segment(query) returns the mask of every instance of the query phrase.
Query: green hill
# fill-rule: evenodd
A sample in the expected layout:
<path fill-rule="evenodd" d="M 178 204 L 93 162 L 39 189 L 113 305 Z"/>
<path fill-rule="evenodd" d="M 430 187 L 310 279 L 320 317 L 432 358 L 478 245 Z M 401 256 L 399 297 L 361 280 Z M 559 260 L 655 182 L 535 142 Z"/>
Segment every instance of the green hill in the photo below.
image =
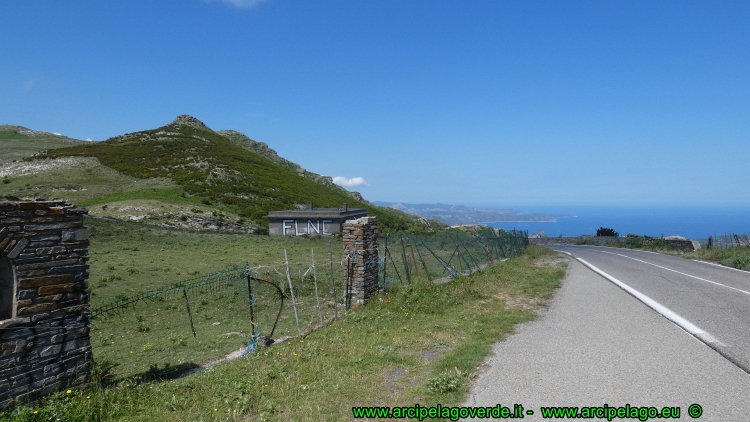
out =
<path fill-rule="evenodd" d="M 86 142 L 47 132 L 33 130 L 20 126 L 16 126 L 4 124 L 0 126 L 0 152 L 0 165 L 23 159 L 35 153 L 45 150 L 63 147 Z"/>
<path fill-rule="evenodd" d="M 125 199 L 133 200 L 142 199 L 183 202 L 218 208 L 225 212 L 235 214 L 258 226 L 267 227 L 266 215 L 270 211 L 296 208 L 310 202 L 319 208 L 339 208 L 345 201 L 352 208 L 367 208 L 371 215 L 378 216 L 384 229 L 421 229 L 416 217 L 394 210 L 374 206 L 367 202 L 354 199 L 351 193 L 337 186 L 330 187 L 313 179 L 321 176 L 298 171 L 299 166 L 280 157 L 272 150 L 235 131 L 215 132 L 194 117 L 183 115 L 167 125 L 156 129 L 137 132 L 114 137 L 102 142 L 80 144 L 35 155 L 35 159 L 54 159 L 62 157 L 95 158 L 102 165 L 132 179 L 152 179 L 169 181 L 165 186 L 116 193 L 86 200 L 81 204 L 87 206 Z M 269 151 L 255 151 L 260 147 Z"/>

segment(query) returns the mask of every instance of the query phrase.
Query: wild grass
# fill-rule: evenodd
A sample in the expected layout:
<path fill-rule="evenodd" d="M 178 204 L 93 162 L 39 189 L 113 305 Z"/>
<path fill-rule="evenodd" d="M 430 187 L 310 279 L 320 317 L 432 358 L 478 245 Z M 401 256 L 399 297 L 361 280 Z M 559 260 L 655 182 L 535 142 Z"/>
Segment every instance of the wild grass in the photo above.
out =
<path fill-rule="evenodd" d="M 202 204 L 201 198 L 195 197 L 186 197 L 182 188 L 178 186 L 171 186 L 163 188 L 155 188 L 134 190 L 112 193 L 81 201 L 77 205 L 88 207 L 95 205 L 111 202 L 145 199 L 155 200 L 170 203 L 184 204 L 188 205 L 195 204 L 195 205 Z"/>
<path fill-rule="evenodd" d="M 343 316 L 331 326 L 315 331 L 303 338 L 261 349 L 250 356 L 222 364 L 190 376 L 171 381 L 124 382 L 61 393 L 34 407 L 21 407 L 0 416 L 1 420 L 175 420 L 272 420 L 295 421 L 352 420 L 351 406 L 376 406 L 456 404 L 462 401 L 479 367 L 490 351 L 491 344 L 513 331 L 515 325 L 535 318 L 534 304 L 552 296 L 566 270 L 562 266 L 540 263 L 551 251 L 531 245 L 521 257 L 490 266 L 468 278 L 441 285 L 418 284 L 400 287 Z"/>
<path fill-rule="evenodd" d="M 733 267 L 739 269 L 750 270 L 750 246 L 741 246 L 743 247 L 721 248 L 714 248 L 710 249 L 702 248 L 701 250 L 684 254 L 685 258 L 704 260 L 720 263 L 723 265 Z"/>

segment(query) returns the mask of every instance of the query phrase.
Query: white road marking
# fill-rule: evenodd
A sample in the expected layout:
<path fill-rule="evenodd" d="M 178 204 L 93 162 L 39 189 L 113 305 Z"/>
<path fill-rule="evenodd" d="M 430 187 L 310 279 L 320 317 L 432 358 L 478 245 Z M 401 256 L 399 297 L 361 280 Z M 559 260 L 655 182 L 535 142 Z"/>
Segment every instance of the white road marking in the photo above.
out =
<path fill-rule="evenodd" d="M 699 260 L 691 260 L 693 261 L 723 268 L 750 274 L 750 271 L 743 270 L 731 267 L 726 266 L 719 264 L 711 262 Z"/>
<path fill-rule="evenodd" d="M 685 273 L 642 260 L 628 256 L 611 252 L 601 251 L 603 253 L 615 255 L 627 258 L 663 269 L 696 279 L 713 284 L 737 291 L 746 294 L 750 295 L 750 292 L 744 290 L 729 286 L 716 282 Z"/>
<path fill-rule="evenodd" d="M 724 344 L 707 332 L 701 329 L 685 319 L 671 310 L 642 293 L 636 290 L 606 273 L 595 266 L 580 258 L 575 258 L 579 261 L 594 271 L 623 289 L 642 302 L 657 312 L 700 340 L 706 343 L 712 343 L 718 346 L 725 347 Z"/>

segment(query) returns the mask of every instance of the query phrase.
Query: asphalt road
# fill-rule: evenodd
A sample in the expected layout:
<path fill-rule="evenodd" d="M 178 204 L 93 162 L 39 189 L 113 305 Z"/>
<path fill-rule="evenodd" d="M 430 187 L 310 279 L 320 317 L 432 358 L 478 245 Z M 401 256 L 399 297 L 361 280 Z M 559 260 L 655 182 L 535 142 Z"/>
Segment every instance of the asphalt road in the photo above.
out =
<path fill-rule="evenodd" d="M 663 254 L 616 248 L 581 246 L 560 246 L 553 249 L 570 253 L 573 257 L 582 259 L 669 309 L 699 328 L 709 336 L 697 335 L 701 339 L 750 374 L 750 273 L 725 267 Z"/>
<path fill-rule="evenodd" d="M 494 346 L 494 354 L 472 389 L 465 406 L 521 405 L 536 412 L 526 419 L 541 419 L 540 406 L 654 406 L 680 406 L 684 420 L 690 405 L 696 403 L 703 407 L 702 421 L 750 421 L 750 300 L 750 273 L 664 255 L 622 249 L 582 246 L 561 246 L 553 248 L 570 253 L 568 273 L 560 289 L 538 320 L 520 326 L 518 332 Z M 580 258 L 630 288 L 630 292 L 586 266 L 576 258 Z M 637 297 L 646 295 L 660 312 L 648 306 Z"/>

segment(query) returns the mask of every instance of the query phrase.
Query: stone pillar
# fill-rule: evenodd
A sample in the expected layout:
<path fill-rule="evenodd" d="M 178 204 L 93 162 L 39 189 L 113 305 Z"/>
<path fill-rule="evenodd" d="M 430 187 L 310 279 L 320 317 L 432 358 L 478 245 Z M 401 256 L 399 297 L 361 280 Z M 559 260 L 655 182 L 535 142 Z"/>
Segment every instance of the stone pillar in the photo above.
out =
<path fill-rule="evenodd" d="M 350 292 L 344 291 L 346 303 L 365 305 L 368 300 L 376 295 L 378 290 L 378 224 L 377 217 L 369 216 L 344 222 L 343 227 L 344 259 L 345 265 L 348 259 L 349 264 L 345 271 L 345 287 L 348 280 L 351 286 Z"/>
<path fill-rule="evenodd" d="M 0 359 L 0 409 L 7 407 L 13 400 L 32 401 L 56 390 L 85 383 L 90 379 L 92 356 L 89 335 L 89 299 L 87 291 L 89 231 L 83 227 L 83 217 L 87 210 L 61 202 L 32 202 L 13 201 L 0 203 L 0 288 L 3 295 L 10 294 L 11 300 L 0 301 Z"/>

